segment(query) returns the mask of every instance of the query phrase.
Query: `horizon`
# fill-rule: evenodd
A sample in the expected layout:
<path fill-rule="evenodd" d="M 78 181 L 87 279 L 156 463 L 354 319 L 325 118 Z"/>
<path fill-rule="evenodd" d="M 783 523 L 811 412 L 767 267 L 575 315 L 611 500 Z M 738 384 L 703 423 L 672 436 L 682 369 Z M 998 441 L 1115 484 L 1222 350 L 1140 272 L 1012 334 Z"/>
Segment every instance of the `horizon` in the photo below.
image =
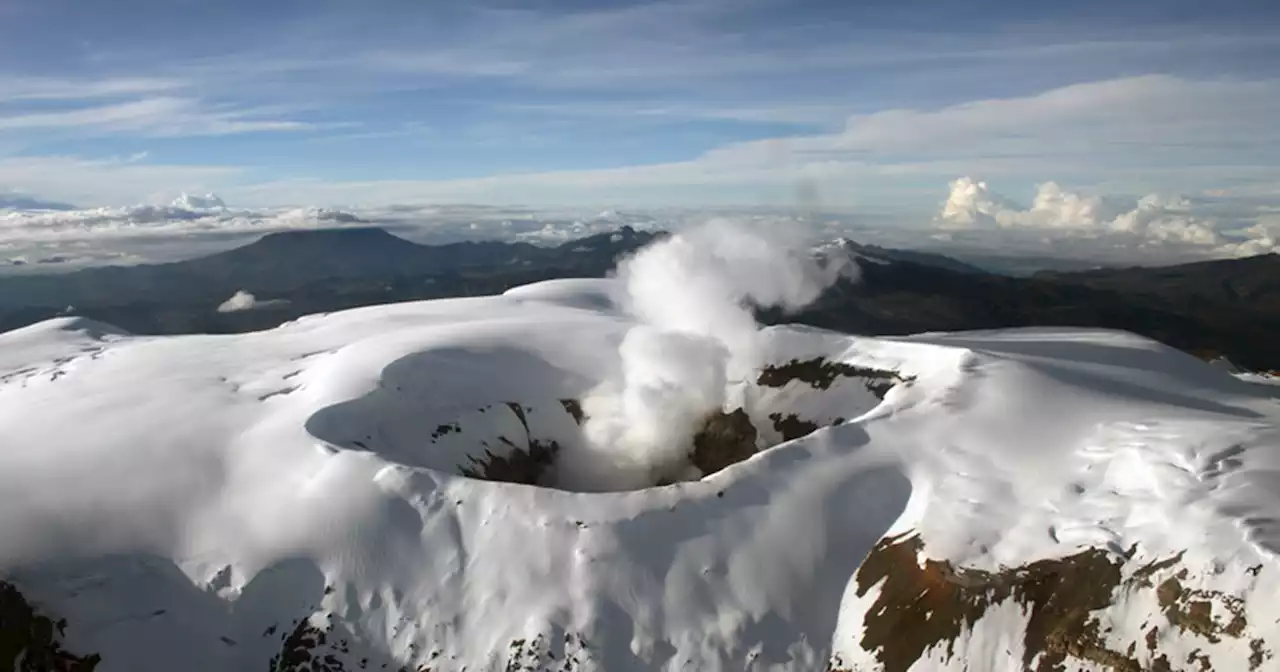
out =
<path fill-rule="evenodd" d="M 292 243 L 306 238 L 353 241 L 350 234 L 376 234 L 379 239 L 389 237 L 409 245 L 433 247 L 475 243 L 521 244 L 547 248 L 563 247 L 583 240 L 626 232 L 644 235 L 674 233 L 680 231 L 656 226 L 654 222 L 596 222 L 596 226 L 551 238 L 532 236 L 508 239 L 456 237 L 442 240 L 423 237 L 417 227 L 359 220 L 343 223 L 319 223 L 315 226 L 266 230 L 221 236 L 198 244 L 186 245 L 153 259 L 139 258 L 126 263 L 77 265 L 58 258 L 0 266 L 0 278 L 39 275 L 53 275 L 108 266 L 123 267 L 168 264 L 217 256 L 271 241 Z M 960 263 L 983 272 L 1014 277 L 1029 276 L 1039 271 L 1068 272 L 1110 268 L 1143 267 L 1171 267 L 1200 263 L 1220 262 L 1280 255 L 1280 251 L 1266 251 L 1245 257 L 1176 259 L 1142 264 L 1130 264 L 1117 259 L 1103 260 L 1074 256 L 1044 257 L 997 250 L 986 252 L 976 248 L 914 247 L 896 247 L 837 234 L 826 237 L 814 237 L 811 232 L 805 232 L 807 244 L 815 251 L 831 244 L 850 244 L 893 252 L 918 252 Z"/>

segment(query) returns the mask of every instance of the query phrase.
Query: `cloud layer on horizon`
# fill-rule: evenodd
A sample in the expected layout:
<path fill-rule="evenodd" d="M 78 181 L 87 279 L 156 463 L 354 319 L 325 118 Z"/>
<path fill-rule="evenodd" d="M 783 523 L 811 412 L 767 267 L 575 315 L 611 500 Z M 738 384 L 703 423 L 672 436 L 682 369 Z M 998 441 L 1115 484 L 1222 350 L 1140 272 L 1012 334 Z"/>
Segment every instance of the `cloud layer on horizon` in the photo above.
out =
<path fill-rule="evenodd" d="M 785 230 L 786 234 L 815 242 L 844 236 L 870 244 L 929 250 L 965 258 L 1058 259 L 1101 264 L 1155 264 L 1280 252 L 1280 199 L 1162 196 L 1153 193 L 1139 198 L 1068 191 L 1052 181 L 1040 184 L 1029 206 L 1019 205 L 971 177 L 953 180 L 935 215 L 917 221 L 828 211 L 767 208 L 690 208 L 595 210 L 473 205 L 400 205 L 360 208 L 238 208 L 211 193 L 200 196 L 183 194 L 169 204 L 68 210 L 0 209 L 0 260 L 7 260 L 9 271 L 169 261 L 228 249 L 275 231 L 377 225 L 416 242 L 437 244 L 468 240 L 520 241 L 551 245 L 627 226 L 644 230 L 680 230 L 720 216 Z"/>
<path fill-rule="evenodd" d="M 284 208 L 241 208 L 227 205 L 220 197 L 211 193 L 200 196 L 182 194 L 169 204 L 58 210 L 39 208 L 0 208 L 0 271 L 33 271 L 101 265 L 166 262 L 239 246 L 268 233 L 294 230 L 378 226 L 420 243 L 439 244 L 471 240 L 497 240 L 551 245 L 627 226 L 639 229 L 679 228 L 712 215 L 698 211 L 640 212 L 550 210 L 472 205 L 423 206 L 405 205 L 346 210 L 320 207 Z"/>
<path fill-rule="evenodd" d="M 1249 256 L 1280 251 L 1280 218 L 1272 206 L 1239 207 L 1228 199 L 1219 198 L 1214 202 L 1152 193 L 1135 199 L 1109 195 L 1092 195 L 1066 190 L 1053 181 L 1041 183 L 1029 207 L 1023 207 L 990 189 L 986 183 L 969 177 L 962 177 L 952 182 L 948 196 L 933 221 L 944 238 L 955 232 L 1001 234 L 1024 232 L 1046 237 L 1095 240 L 1101 245 L 1137 250 L 1166 247 L 1184 254 L 1198 254 L 1205 257 Z"/>

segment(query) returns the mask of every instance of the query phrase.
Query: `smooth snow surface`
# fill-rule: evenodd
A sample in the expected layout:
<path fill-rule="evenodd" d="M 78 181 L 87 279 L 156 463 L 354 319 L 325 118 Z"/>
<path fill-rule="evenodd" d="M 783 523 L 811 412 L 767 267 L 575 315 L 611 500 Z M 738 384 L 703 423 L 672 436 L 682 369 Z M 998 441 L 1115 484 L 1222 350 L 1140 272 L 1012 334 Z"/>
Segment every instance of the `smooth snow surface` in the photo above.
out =
<path fill-rule="evenodd" d="M 855 660 L 865 604 L 847 588 L 862 558 L 887 531 L 918 529 L 931 556 L 986 569 L 1057 556 L 1090 546 L 1130 548 L 1152 558 L 1186 550 L 1187 566 L 1216 568 L 1223 589 L 1243 587 L 1244 568 L 1264 563 L 1249 620 L 1277 642 L 1273 551 L 1280 550 L 1280 404 L 1272 387 L 1251 383 L 1148 340 L 1117 332 L 1039 329 L 869 340 L 795 326 L 766 329 L 756 343 L 761 363 L 818 357 L 916 377 L 880 399 L 842 383 L 820 392 L 796 380 L 777 390 L 726 379 L 725 409 L 742 404 L 766 429 L 768 408 L 840 424 L 774 448 L 704 479 L 627 492 L 589 493 L 474 480 L 459 475 L 458 464 L 480 440 L 541 434 L 572 441 L 581 434 L 556 400 L 582 398 L 624 369 L 618 347 L 637 324 L 621 306 L 619 280 L 574 280 L 518 288 L 503 296 L 388 305 L 306 317 L 266 332 L 224 336 L 136 337 L 85 319 L 63 318 L 0 335 L 0 569 L 33 603 L 68 620 L 67 647 L 102 654 L 99 672 L 263 669 L 300 618 L 331 629 L 345 669 L 505 670 L 510 652 L 539 641 L 580 670 L 824 670 L 833 651 Z M 910 669 L 1020 669 L 1023 612 L 1005 605 L 991 609 L 958 646 L 971 660 L 931 653 Z M 1218 670 L 1246 670 L 1249 651 L 1230 640 L 1212 647 Z M 1135 602 L 1117 606 L 1132 617 L 1130 639 L 1158 605 Z M 509 403 L 530 409 L 522 430 Z M 459 427 L 433 443 L 430 435 L 446 423 Z"/>

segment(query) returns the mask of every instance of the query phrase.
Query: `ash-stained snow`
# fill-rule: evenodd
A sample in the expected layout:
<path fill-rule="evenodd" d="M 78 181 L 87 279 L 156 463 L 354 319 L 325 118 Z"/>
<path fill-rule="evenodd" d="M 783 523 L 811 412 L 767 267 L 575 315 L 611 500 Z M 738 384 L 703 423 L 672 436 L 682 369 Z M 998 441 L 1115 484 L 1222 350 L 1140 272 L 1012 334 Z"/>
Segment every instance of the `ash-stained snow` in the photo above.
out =
<path fill-rule="evenodd" d="M 69 652 L 102 656 L 95 670 L 825 670 L 1049 670 L 1057 642 L 1070 669 L 1114 669 L 1087 656 L 1113 650 L 1145 669 L 1186 669 L 1245 670 L 1276 666 L 1280 472 L 1279 405 L 1271 390 L 1144 339 L 1117 332 L 1037 329 L 873 339 L 789 326 L 753 332 L 750 359 L 725 362 L 719 411 L 742 409 L 758 432 L 757 454 L 713 474 L 644 471 L 635 451 L 601 452 L 574 402 L 611 391 L 628 369 L 621 346 L 639 324 L 622 280 L 544 282 L 499 296 L 388 305 L 306 317 L 269 331 L 239 335 L 135 337 L 87 320 L 64 317 L 0 336 L 0 576 L 41 613 L 67 621 L 61 644 Z M 467 477 L 487 452 L 507 458 L 537 441 L 562 445 L 536 486 Z M 945 619 L 907 639 L 876 640 L 923 593 L 939 600 L 918 617 Z M 841 365 L 828 385 L 762 376 L 766 370 L 817 360 Z M 885 578 L 857 580 L 859 566 L 898 551 L 892 540 L 919 544 Z M 1105 572 L 1105 591 L 1056 586 L 1073 599 L 1054 602 L 1054 576 L 1096 577 Z M 784 444 L 778 417 L 821 428 Z M 890 372 L 897 382 L 886 390 L 860 372 Z"/>

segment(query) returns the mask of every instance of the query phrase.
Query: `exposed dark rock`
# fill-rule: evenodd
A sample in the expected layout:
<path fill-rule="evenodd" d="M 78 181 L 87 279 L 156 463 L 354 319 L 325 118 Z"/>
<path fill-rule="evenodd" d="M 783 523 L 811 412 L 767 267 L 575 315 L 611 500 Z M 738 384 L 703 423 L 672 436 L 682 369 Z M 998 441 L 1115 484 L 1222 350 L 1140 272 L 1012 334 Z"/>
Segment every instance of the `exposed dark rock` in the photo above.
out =
<path fill-rule="evenodd" d="M 507 453 L 499 455 L 486 448 L 484 458 L 470 457 L 472 465 L 459 467 L 460 473 L 465 476 L 477 479 L 531 485 L 539 485 L 546 471 L 553 463 L 561 448 L 560 444 L 554 440 L 548 441 L 530 440 L 528 450 L 519 448 L 504 438 L 501 441 L 510 449 Z"/>
<path fill-rule="evenodd" d="M 539 635 L 531 639 L 515 639 L 510 642 L 505 652 L 499 653 L 500 659 L 505 658 L 505 665 L 499 669 L 509 672 L 574 672 L 594 662 L 585 639 L 567 631 L 562 637 Z M 348 672 L 353 670 L 343 663 L 338 652 L 353 660 L 344 640 L 335 638 L 335 633 L 326 628 L 314 627 L 307 619 L 303 619 L 283 643 L 279 654 L 270 659 L 268 672 Z M 393 663 L 383 663 L 378 669 L 390 669 L 399 672 L 465 672 L 468 668 L 446 659 L 440 649 L 432 649 L 427 663 L 417 666 Z M 355 665 L 359 669 L 372 669 L 373 660 L 362 656 Z M 410 643 L 409 647 L 411 655 L 415 647 Z"/>
<path fill-rule="evenodd" d="M 1049 559 L 995 572 L 958 568 L 945 561 L 917 560 L 923 547 L 919 537 L 910 532 L 881 540 L 865 560 L 856 575 L 857 593 L 862 596 L 879 584 L 875 602 L 866 612 L 861 648 L 873 652 L 885 672 L 905 672 L 930 648 L 944 646 L 948 657 L 955 656 L 954 641 L 979 620 L 989 607 L 1013 599 L 1030 615 L 1024 635 L 1024 668 L 1031 672 L 1066 672 L 1073 662 L 1086 661 L 1113 672 L 1158 672 L 1175 670 L 1165 653 L 1159 651 L 1162 632 L 1172 629 L 1196 634 L 1214 643 L 1225 637 L 1243 639 L 1248 628 L 1241 599 L 1219 592 L 1184 588 L 1185 567 L 1153 588 L 1153 576 L 1174 569 L 1181 561 L 1181 555 L 1144 565 L 1123 581 L 1122 569 L 1137 549 L 1121 554 L 1091 548 L 1063 558 Z M 1115 594 L 1154 589 L 1167 622 L 1152 625 L 1143 638 L 1150 663 L 1145 667 L 1136 655 L 1138 642 L 1132 642 L 1122 651 L 1106 646 L 1106 629 L 1097 614 L 1112 606 Z M 1262 639 L 1251 639 L 1250 669 L 1257 669 L 1273 656 Z M 1194 652 L 1186 659 L 1204 672 L 1213 670 L 1213 661 L 1205 654 Z M 1222 618 L 1214 617 L 1214 604 L 1225 612 Z M 834 657 L 830 669 L 845 669 Z"/>
<path fill-rule="evenodd" d="M 795 413 L 784 415 L 776 412 L 769 415 L 775 429 L 782 437 L 783 442 L 800 438 L 818 430 L 820 426 L 816 423 L 808 420 L 801 420 Z"/>
<path fill-rule="evenodd" d="M 483 457 L 468 456 L 469 465 L 459 465 L 459 473 L 470 478 L 529 485 L 539 485 L 546 471 L 553 463 L 562 446 L 556 440 L 544 440 L 535 438 L 530 431 L 526 407 L 514 402 L 505 402 L 504 406 L 512 412 L 521 424 L 527 438 L 527 447 L 520 447 L 505 437 L 498 437 L 505 450 L 496 453 L 486 442 Z M 455 422 L 452 431 L 461 431 Z"/>
<path fill-rule="evenodd" d="M 431 436 L 432 440 L 438 439 L 450 433 L 461 432 L 460 426 L 455 422 L 453 423 L 445 423 L 438 426 L 433 432 Z"/>
<path fill-rule="evenodd" d="M 1263 663 L 1274 658 L 1274 653 L 1265 647 L 1265 641 L 1259 638 L 1250 639 L 1250 646 L 1251 654 L 1249 659 L 1251 671 L 1260 669 Z"/>
<path fill-rule="evenodd" d="M 525 413 L 525 409 L 519 404 L 514 402 L 507 402 L 506 405 L 518 419 L 527 435 L 529 433 L 529 429 L 527 417 Z"/>
<path fill-rule="evenodd" d="M 865 380 L 864 384 L 869 391 L 878 398 L 883 400 L 886 396 L 889 390 L 896 385 L 898 381 L 885 379 L 872 379 L 870 380 Z"/>
<path fill-rule="evenodd" d="M 793 359 L 784 364 L 767 366 L 762 369 L 757 379 L 757 384 L 767 387 L 780 388 L 793 381 L 800 381 L 808 384 L 814 388 L 824 390 L 828 389 L 838 377 L 857 375 L 858 367 L 838 362 L 832 362 L 820 356 L 807 360 Z"/>
<path fill-rule="evenodd" d="M 989 607 L 1011 598 L 1018 600 L 1031 615 L 1025 633 L 1024 666 L 1036 672 L 1057 672 L 1068 654 L 1104 665 L 1118 672 L 1141 672 L 1138 662 L 1131 657 L 1106 649 L 1090 612 L 1109 606 L 1113 589 L 1120 583 L 1124 559 L 1094 548 L 1066 558 L 1041 561 L 1021 568 L 997 573 L 953 567 L 950 563 L 928 560 L 921 566 L 916 558 L 922 549 L 920 538 L 909 534 L 883 539 L 869 555 L 856 575 L 859 597 L 884 580 L 875 604 L 866 611 L 866 627 L 861 643 L 863 649 L 875 651 L 886 672 L 905 672 L 928 648 L 945 644 L 948 656 L 954 655 L 954 641 L 982 617 Z M 1038 666 L 1030 667 L 1039 655 Z"/>
<path fill-rule="evenodd" d="M 744 410 L 740 408 L 728 413 L 718 412 L 709 416 L 694 437 L 691 461 L 706 476 L 749 458 L 757 452 L 757 431 Z"/>
<path fill-rule="evenodd" d="M 801 381 L 816 389 L 827 390 L 838 378 L 847 377 L 862 379 L 867 388 L 879 398 L 883 399 L 888 390 L 896 384 L 913 381 L 914 377 L 900 375 L 897 371 L 872 369 L 829 360 L 821 356 L 806 360 L 793 359 L 784 364 L 767 366 L 762 369 L 757 379 L 759 385 L 767 387 L 780 388 L 792 381 Z"/>
<path fill-rule="evenodd" d="M 81 656 L 65 651 L 62 642 L 67 624 L 64 619 L 54 620 L 48 616 L 38 613 L 15 586 L 5 581 L 0 581 L 0 669 L 16 672 L 92 672 L 102 660 L 98 654 Z"/>
<path fill-rule="evenodd" d="M 1184 568 L 1177 574 L 1167 579 L 1158 586 L 1157 595 L 1161 608 L 1169 622 L 1178 627 L 1181 632 L 1190 631 L 1200 635 L 1212 643 L 1220 642 L 1222 635 L 1239 638 L 1248 626 L 1243 603 L 1241 599 L 1212 592 L 1185 588 L 1181 582 L 1187 578 L 1187 572 Z M 1213 602 L 1216 598 L 1226 612 L 1226 622 L 1221 622 L 1213 615 Z"/>
<path fill-rule="evenodd" d="M 330 654 L 321 655 L 327 641 L 328 630 L 311 625 L 309 618 L 303 618 L 286 638 L 282 644 L 280 653 L 270 659 L 268 672 L 347 672 L 341 661 Z"/>
<path fill-rule="evenodd" d="M 503 669 L 507 672 L 573 672 L 592 662 L 590 652 L 581 636 L 576 637 L 571 633 L 566 633 L 563 637 L 545 637 L 541 633 L 532 639 L 517 639 L 511 642 L 506 653 L 507 661 Z"/>
<path fill-rule="evenodd" d="M 585 422 L 585 416 L 581 404 L 577 399 L 561 399 L 560 402 L 564 409 L 574 420 L 580 426 Z"/>

